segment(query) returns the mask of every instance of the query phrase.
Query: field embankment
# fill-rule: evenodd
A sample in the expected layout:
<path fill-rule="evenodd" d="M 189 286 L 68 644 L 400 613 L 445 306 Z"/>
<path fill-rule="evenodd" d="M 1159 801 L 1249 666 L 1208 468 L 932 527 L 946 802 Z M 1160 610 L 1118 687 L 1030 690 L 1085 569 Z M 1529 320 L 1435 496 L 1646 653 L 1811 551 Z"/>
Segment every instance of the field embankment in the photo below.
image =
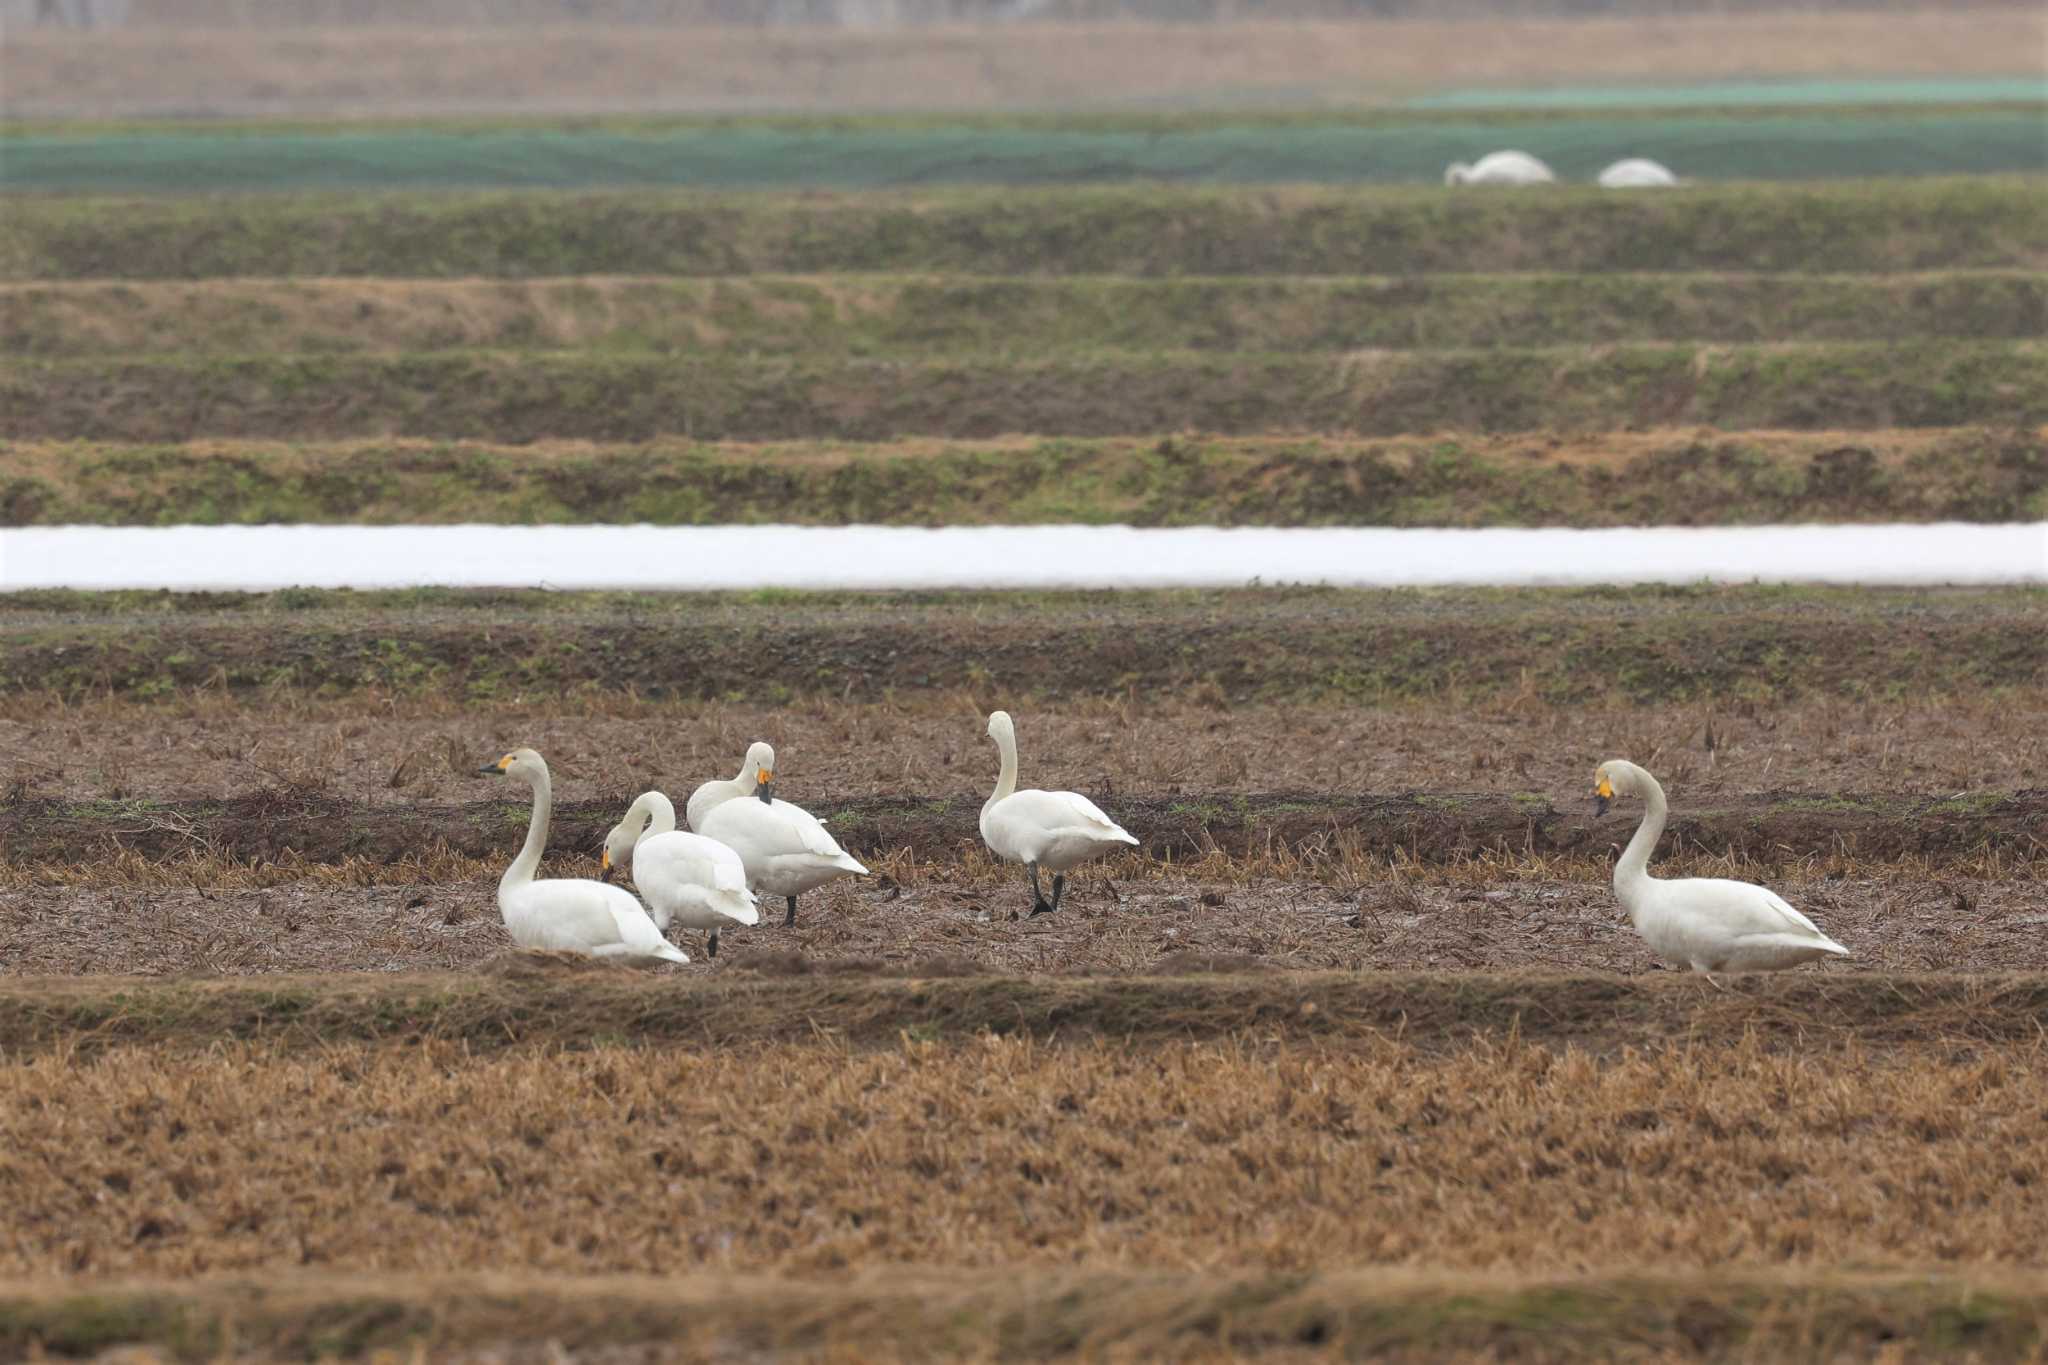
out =
<path fill-rule="evenodd" d="M 1635 1272 L 1546 1278 L 1397 1270 L 1290 1273 L 1035 1272 L 910 1269 L 871 1271 L 854 1280 L 718 1274 L 618 1276 L 297 1273 L 110 1282 L 82 1290 L 70 1281 L 0 1283 L 0 1346 L 68 1358 L 140 1342 L 165 1353 L 165 1360 L 209 1365 L 231 1349 L 267 1358 L 384 1359 L 389 1352 L 426 1352 L 425 1359 L 481 1362 L 622 1350 L 651 1365 L 739 1350 L 766 1357 L 1133 1359 L 1169 1357 L 1181 1361 L 1369 1359 L 1384 1362 L 1582 1362 L 1594 1349 L 1680 1362 L 1740 1359 L 1756 1365 L 1828 1365 L 1869 1360 L 1975 1362 L 2023 1357 L 2048 1335 L 2039 1288 L 2029 1275 L 1997 1272 Z"/>
<path fill-rule="evenodd" d="M 80 282 L 0 285 L 0 352 L 45 359 L 151 354 L 330 354 L 457 350 L 594 350 L 686 356 L 726 352 L 877 357 L 969 352 L 1031 358 L 1122 351 L 1290 352 L 1451 349 L 1672 341 L 1756 342 L 2035 339 L 2048 333 L 2048 275 L 2023 270 L 1872 275 L 1453 275 L 1351 279 L 1324 277 L 1136 278 L 901 276 L 602 277 L 512 281 L 365 279 Z"/>
<path fill-rule="evenodd" d="M 199 688 L 438 694 L 476 701 L 626 690 L 643 697 L 741 699 L 777 704 L 810 694 L 870 700 L 903 690 L 970 689 L 1046 698 L 1187 693 L 1228 701 L 1537 698 L 1552 704 L 1593 700 L 1747 702 L 1812 694 L 1857 699 L 1957 696 L 2042 685 L 2048 665 L 2047 597 L 2033 590 L 1638 589 L 1386 592 L 1323 590 L 1060 594 L 765 594 L 751 597 L 469 592 L 210 594 L 22 594 L 0 609 L 0 693 L 146 697 Z"/>
<path fill-rule="evenodd" d="M 912 436 L 983 439 L 1014 433 L 1102 438 L 1190 430 L 1235 435 L 1294 431 L 1390 436 L 1426 431 L 1516 432 L 1699 424 L 1729 429 L 1866 429 L 2038 424 L 2048 420 L 2048 350 L 2039 342 L 1926 341 L 1893 345 L 1850 342 L 1760 346 L 1655 345 L 1365 353 L 1337 356 L 1166 352 L 1009 361 L 994 357 L 900 360 L 439 352 L 397 356 L 161 357 L 19 362 L 0 375 L 0 437 L 158 443 L 210 438 L 326 440 L 396 436 L 520 442 L 540 439 L 889 440 Z"/>
<path fill-rule="evenodd" d="M 491 523 L 913 525 L 1077 523 L 1152 526 L 1563 526 L 1728 525 L 1811 522 L 2024 521 L 2048 518 L 2048 428 L 1839 432 L 1638 432 L 1384 438 L 1163 436 L 1158 438 L 742 444 L 664 440 L 628 445 L 546 442 L 515 446 L 396 439 L 322 443 L 197 441 L 181 445 L 0 441 L 0 526 L 314 523 L 376 525 Z"/>
<path fill-rule="evenodd" d="M 1437 189 L 1215 189 L 1155 187 L 793 195 L 488 193 L 209 197 L 12 197 L 0 222 L 0 280 L 193 279 L 230 277 L 535 278 L 599 275 L 723 275 L 868 272 L 1004 275 L 1405 275 L 1424 273 L 1699 271 L 1824 273 L 1947 270 L 2039 270 L 2048 266 L 2048 222 L 2034 177 L 1990 177 L 1775 186 L 1701 185 L 1670 196 L 1621 196 L 1582 187 L 1534 195 L 1449 194 Z"/>

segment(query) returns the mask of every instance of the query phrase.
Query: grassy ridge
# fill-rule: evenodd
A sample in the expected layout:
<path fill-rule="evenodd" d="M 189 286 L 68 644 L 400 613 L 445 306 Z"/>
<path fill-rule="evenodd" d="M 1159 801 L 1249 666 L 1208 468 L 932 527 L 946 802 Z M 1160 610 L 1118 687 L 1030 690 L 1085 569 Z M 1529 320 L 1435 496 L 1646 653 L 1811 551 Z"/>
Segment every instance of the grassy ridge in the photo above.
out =
<path fill-rule="evenodd" d="M 1452 348 L 1678 340 L 1748 342 L 2033 338 L 2048 335 L 2048 275 L 2020 271 L 1892 276 L 1514 275 L 1352 279 L 1248 278 L 1174 280 L 920 277 L 747 277 L 710 281 L 642 277 L 536 281 L 257 280 L 0 286 L 0 351 L 43 359 L 130 353 L 334 353 L 457 349 L 597 349 L 629 352 L 902 355 L 972 351 L 1015 357 L 1109 350 L 1218 350 L 1256 352 Z"/>
<path fill-rule="evenodd" d="M 1739 1039 L 1748 1029 L 1765 1045 L 1909 1047 L 1945 1040 L 2035 1041 L 2048 992 L 2045 976 L 1890 975 L 1880 991 L 1867 975 L 1734 976 L 1721 994 L 1672 976 L 1308 972 L 1134 977 L 959 975 L 959 964 L 937 959 L 885 977 L 862 971 L 682 976 L 577 957 L 514 952 L 477 974 L 271 976 L 244 980 L 156 980 L 120 977 L 0 978 L 0 1045 L 13 1057 L 132 1048 L 207 1050 L 232 1042 L 258 1043 L 273 1053 L 314 1052 L 341 1044 L 455 1043 L 483 1052 L 605 1047 L 623 1042 L 708 1048 L 806 1044 L 825 1039 L 870 1050 L 898 1048 L 904 1039 L 957 1044 L 988 1036 L 1159 1044 L 1277 1035 L 1290 1042 L 1392 1039 L 1429 1052 L 1457 1051 L 1480 1034 L 1606 1052 L 1700 1038 Z"/>
<path fill-rule="evenodd" d="M 1698 186 L 1670 196 L 1621 196 L 1577 188 L 1536 195 L 1446 194 L 1440 189 L 1280 189 L 1259 192 L 1160 187 L 897 193 L 797 197 L 666 193 L 313 195 L 215 199 L 12 198 L 0 220 L 0 278 L 24 280 L 327 276 L 437 277 L 876 272 L 1177 275 L 1486 273 L 1506 270 L 1849 272 L 1976 268 L 2037 270 L 2048 266 L 2048 218 L 2036 179 L 1999 178 L 1780 186 Z"/>
<path fill-rule="evenodd" d="M 293 686 L 340 694 L 366 689 L 486 699 L 627 688 L 644 697 L 748 698 L 761 703 L 808 693 L 863 699 L 915 689 L 990 689 L 1036 698 L 1200 689 L 1231 700 L 1543 697 L 1552 701 L 1944 696 L 2048 682 L 2048 596 L 2035 590 L 1648 589 L 1374 592 L 1325 590 L 1079 594 L 644 595 L 420 591 L 384 595 L 293 591 L 265 595 L 49 594 L 9 596 L 0 612 L 0 691 L 151 697 L 204 686 L 235 690 Z"/>
<path fill-rule="evenodd" d="M 661 441 L 645 445 L 492 445 L 385 440 L 335 444 L 209 443 L 178 445 L 0 442 L 0 525 L 351 524 L 953 524 L 1122 523 L 1139 525 L 1604 526 L 1869 521 L 2006 521 L 2048 519 L 2048 432 L 1968 429 L 1916 432 L 1713 435 L 1691 432 L 1482 439 L 1166 438 L 949 443 L 737 445 Z"/>
<path fill-rule="evenodd" d="M 161 443 L 205 438 L 326 439 L 394 435 L 521 442 L 552 437 L 628 442 L 672 435 L 715 440 L 887 440 L 911 435 L 977 439 L 1018 432 L 1066 436 L 1110 436 L 1193 429 L 1224 434 L 1313 431 L 1382 435 L 1449 430 L 1491 432 L 1705 424 L 1734 429 L 1949 427 L 1981 423 L 2034 425 L 2048 419 L 2048 354 L 2038 342 L 1926 342 L 1907 344 L 1818 343 L 1788 346 L 1649 346 L 1367 353 L 1341 356 L 1120 353 L 1011 362 L 981 357 L 920 361 L 653 357 L 594 353 L 425 353 L 391 357 L 168 357 L 19 362 L 0 374 L 0 437 Z"/>
<path fill-rule="evenodd" d="M 1126 1271 L 974 1273 L 898 1268 L 851 1283 L 758 1276 L 341 1275 L 305 1273 L 79 1286 L 71 1283 L 0 1285 L 0 1343 L 10 1354 L 91 1357 L 125 1344 L 155 1347 L 174 1361 L 213 1362 L 229 1349 L 278 1358 L 411 1358 L 407 1352 L 497 1351 L 545 1342 L 554 1352 L 636 1348 L 633 1359 L 655 1362 L 733 1353 L 833 1352 L 835 1358 L 1097 1358 L 1105 1351 L 1189 1361 L 1260 1358 L 1403 1361 L 1508 1358 L 1533 1364 L 1648 1355 L 1668 1361 L 1800 1362 L 2023 1358 L 2048 1336 L 2048 1306 L 2035 1278 L 2011 1273 L 1627 1273 L 1538 1278 L 1384 1270 L 1184 1275 Z"/>

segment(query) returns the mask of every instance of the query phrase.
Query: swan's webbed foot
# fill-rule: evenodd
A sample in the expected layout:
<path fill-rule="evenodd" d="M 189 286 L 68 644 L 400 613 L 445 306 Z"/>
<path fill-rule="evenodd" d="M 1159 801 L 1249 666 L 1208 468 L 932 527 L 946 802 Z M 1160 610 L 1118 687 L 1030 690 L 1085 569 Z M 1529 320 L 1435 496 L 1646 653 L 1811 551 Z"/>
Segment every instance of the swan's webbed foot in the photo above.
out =
<path fill-rule="evenodd" d="M 714 929 L 709 935 L 707 945 L 707 956 L 716 957 L 718 950 L 719 936 L 718 931 Z"/>
<path fill-rule="evenodd" d="M 1036 899 L 1030 913 L 1031 917 L 1054 913 L 1057 909 L 1056 905 L 1050 904 L 1041 899 Z"/>
<path fill-rule="evenodd" d="M 786 897 L 787 909 L 784 927 L 794 927 L 796 922 L 797 896 L 791 895 Z"/>

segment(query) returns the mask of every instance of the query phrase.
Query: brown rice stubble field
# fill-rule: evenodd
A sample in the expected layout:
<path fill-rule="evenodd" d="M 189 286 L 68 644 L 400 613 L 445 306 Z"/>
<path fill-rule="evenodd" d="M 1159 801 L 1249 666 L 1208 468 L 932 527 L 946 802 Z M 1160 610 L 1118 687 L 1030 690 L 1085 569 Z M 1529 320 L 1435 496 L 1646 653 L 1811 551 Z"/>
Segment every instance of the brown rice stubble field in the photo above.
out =
<path fill-rule="evenodd" d="M 1130 1047 L 985 1036 L 859 1052 L 826 1043 L 661 1051 L 621 1046 L 476 1055 L 461 1047 L 335 1045 L 317 1054 L 279 1055 L 237 1043 L 194 1054 L 119 1047 L 88 1059 L 51 1053 L 14 1062 L 0 1105 L 0 1174 L 11 1194 L 0 1274 L 182 1275 L 303 1265 L 335 1270 L 825 1273 L 896 1264 L 1205 1271 L 1406 1265 L 1473 1269 L 2037 1265 L 2048 1057 L 2040 1044 L 1809 1054 L 1737 1035 L 1600 1056 L 1494 1037 L 1443 1053 L 1388 1040 L 1336 1048 L 1239 1040 Z"/>

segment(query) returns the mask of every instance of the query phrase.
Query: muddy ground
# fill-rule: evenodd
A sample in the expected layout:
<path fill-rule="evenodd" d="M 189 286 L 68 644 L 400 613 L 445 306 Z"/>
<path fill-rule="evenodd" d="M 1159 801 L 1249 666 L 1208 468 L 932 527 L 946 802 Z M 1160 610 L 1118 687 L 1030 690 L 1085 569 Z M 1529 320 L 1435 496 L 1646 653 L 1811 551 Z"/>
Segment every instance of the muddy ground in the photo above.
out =
<path fill-rule="evenodd" d="M 1589 800 L 1592 769 L 1606 757 L 1630 757 L 1659 773 L 1680 816 L 1701 800 L 1764 792 L 1915 793 L 1935 799 L 2048 786 L 2048 690 L 2022 689 L 1973 698 L 1551 704 L 1525 693 L 1461 704 L 1235 706 L 1202 692 L 1029 702 L 990 685 L 876 701 L 642 703 L 620 695 L 470 704 L 451 698 L 237 698 L 212 693 L 156 704 L 0 699 L 0 814 L 23 802 L 207 801 L 278 793 L 340 801 L 368 810 L 523 798 L 474 770 L 518 745 L 546 755 L 560 803 L 620 800 L 653 786 L 681 801 L 701 781 L 732 776 L 751 741 L 775 744 L 780 794 L 803 805 L 905 798 L 980 802 L 994 783 L 996 760 L 981 708 L 1006 704 L 1016 716 L 1025 784 L 1081 790 L 1108 804 L 1127 794 L 1312 792 L 1323 798 L 1452 791 L 1521 794 L 1566 809 Z"/>
<path fill-rule="evenodd" d="M 785 929 L 779 903 L 760 925 L 726 933 L 714 959 L 698 933 L 674 931 L 693 962 L 672 970 L 695 976 L 747 973 L 1169 975 L 1195 971 L 1335 970 L 1456 972 L 1529 968 L 1635 974 L 1658 970 L 1603 882 L 1535 880 L 1483 886 L 1382 885 L 1353 887 L 1271 880 L 1236 885 L 1174 877 L 1076 878 L 1058 915 L 1032 918 L 1021 873 L 1000 879 L 941 875 L 902 883 L 883 875 L 801 898 L 797 926 Z M 435 884 L 335 887 L 296 884 L 254 889 L 39 888 L 0 892 L 0 975 L 248 975 L 290 972 L 473 971 L 510 950 L 487 877 Z M 1779 880 L 1776 888 L 1857 954 L 1828 972 L 2037 971 L 2048 958 L 2048 886 L 2038 879 L 1824 877 Z"/>

